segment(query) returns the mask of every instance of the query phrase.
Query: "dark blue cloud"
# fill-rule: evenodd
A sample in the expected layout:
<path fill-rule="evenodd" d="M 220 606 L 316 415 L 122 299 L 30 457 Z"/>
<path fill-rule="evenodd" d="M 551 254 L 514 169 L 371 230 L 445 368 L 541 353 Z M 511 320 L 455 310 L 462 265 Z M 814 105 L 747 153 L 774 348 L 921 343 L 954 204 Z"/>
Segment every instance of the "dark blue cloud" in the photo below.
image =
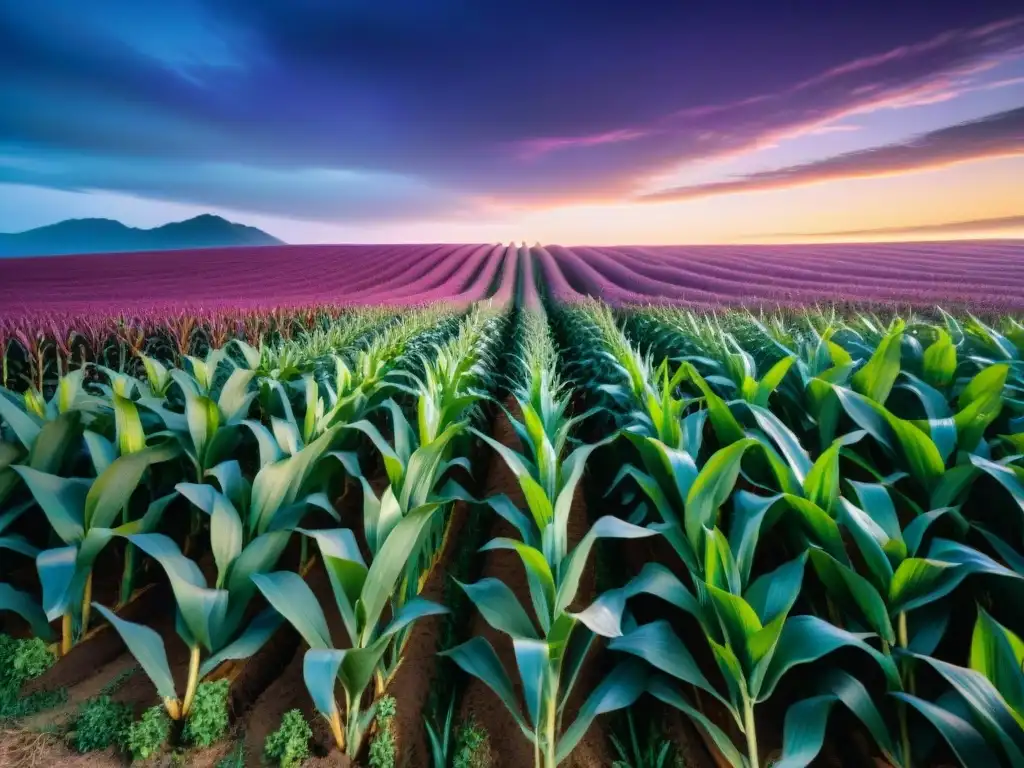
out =
<path fill-rule="evenodd" d="M 626 195 L 646 176 L 677 162 L 740 150 L 763 138 L 918 90 L 1021 48 L 1024 23 L 993 24 L 1021 10 L 1017 2 L 864 2 L 856 5 L 828 2 L 691 4 L 672 0 L 626 3 L 617 0 L 494 2 L 474 0 L 342 0 L 275 2 L 184 0 L 161 4 L 116 0 L 91 2 L 87 13 L 70 0 L 7 4 L 0 11 L 0 179 L 67 189 L 98 188 L 296 216 L 338 219 L 423 216 L 474 209 L 476 199 L 507 201 L 605 198 Z M 258 188 L 260 180 L 277 182 L 280 195 Z"/>

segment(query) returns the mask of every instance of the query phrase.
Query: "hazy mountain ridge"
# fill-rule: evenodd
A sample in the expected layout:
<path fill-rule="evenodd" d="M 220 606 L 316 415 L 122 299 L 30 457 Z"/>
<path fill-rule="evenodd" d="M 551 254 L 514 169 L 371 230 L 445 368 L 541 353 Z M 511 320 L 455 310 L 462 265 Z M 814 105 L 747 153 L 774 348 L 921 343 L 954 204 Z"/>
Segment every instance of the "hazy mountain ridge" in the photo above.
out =
<path fill-rule="evenodd" d="M 0 257 L 57 255 L 114 252 L 122 252 L 232 246 L 281 245 L 282 241 L 257 228 L 231 222 L 216 215 L 204 214 L 181 222 L 174 222 L 148 229 L 129 227 L 116 220 L 99 218 L 72 219 L 18 233 L 0 234 Z"/>

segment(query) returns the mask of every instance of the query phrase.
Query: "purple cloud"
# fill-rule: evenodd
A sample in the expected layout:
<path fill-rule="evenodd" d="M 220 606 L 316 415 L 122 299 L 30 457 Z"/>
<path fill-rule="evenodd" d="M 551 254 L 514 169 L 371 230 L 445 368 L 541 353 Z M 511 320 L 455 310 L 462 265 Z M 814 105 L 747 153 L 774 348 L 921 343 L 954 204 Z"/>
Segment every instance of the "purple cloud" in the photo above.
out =
<path fill-rule="evenodd" d="M 847 153 L 822 160 L 743 176 L 737 179 L 674 188 L 643 195 L 640 199 L 650 201 L 685 200 L 724 194 L 763 191 L 804 185 L 839 179 L 879 176 L 945 166 L 977 159 L 1024 154 L 1024 107 L 924 134 L 911 141 Z"/>

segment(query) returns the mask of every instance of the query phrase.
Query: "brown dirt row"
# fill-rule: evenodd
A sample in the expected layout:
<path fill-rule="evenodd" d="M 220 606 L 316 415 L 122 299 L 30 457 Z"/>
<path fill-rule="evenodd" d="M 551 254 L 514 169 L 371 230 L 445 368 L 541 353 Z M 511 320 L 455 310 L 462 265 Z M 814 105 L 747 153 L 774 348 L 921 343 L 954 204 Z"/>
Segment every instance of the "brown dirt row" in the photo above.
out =
<path fill-rule="evenodd" d="M 388 693 L 395 697 L 398 706 L 392 726 L 396 737 L 396 751 L 402 764 L 410 766 L 428 766 L 431 760 L 422 717 L 430 696 L 430 688 L 437 670 L 437 654 L 444 616 L 430 616 L 416 622 L 406 643 L 401 664 L 388 688 Z M 445 593 L 445 582 L 449 577 L 449 567 L 460 544 L 460 536 L 469 515 L 484 513 L 461 501 L 453 506 L 443 553 L 424 585 L 421 597 L 443 604 Z"/>

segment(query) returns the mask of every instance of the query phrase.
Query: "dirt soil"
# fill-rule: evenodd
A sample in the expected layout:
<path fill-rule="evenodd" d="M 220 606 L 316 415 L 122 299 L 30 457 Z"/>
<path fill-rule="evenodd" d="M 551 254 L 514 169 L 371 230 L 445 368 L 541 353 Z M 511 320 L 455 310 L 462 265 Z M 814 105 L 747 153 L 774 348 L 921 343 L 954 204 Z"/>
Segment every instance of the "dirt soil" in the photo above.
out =
<path fill-rule="evenodd" d="M 392 725 L 396 740 L 396 751 L 401 765 L 416 766 L 428 766 L 431 760 L 423 720 L 423 713 L 428 703 L 431 685 L 437 670 L 435 655 L 438 649 L 443 616 L 431 616 L 416 621 L 403 652 L 403 661 L 386 691 L 396 699 L 397 709 Z M 428 578 L 419 596 L 443 604 L 445 582 L 449 575 L 449 567 L 460 544 L 460 535 L 469 513 L 480 514 L 481 510 L 473 510 L 465 502 L 457 502 L 453 507 L 442 554 Z"/>

